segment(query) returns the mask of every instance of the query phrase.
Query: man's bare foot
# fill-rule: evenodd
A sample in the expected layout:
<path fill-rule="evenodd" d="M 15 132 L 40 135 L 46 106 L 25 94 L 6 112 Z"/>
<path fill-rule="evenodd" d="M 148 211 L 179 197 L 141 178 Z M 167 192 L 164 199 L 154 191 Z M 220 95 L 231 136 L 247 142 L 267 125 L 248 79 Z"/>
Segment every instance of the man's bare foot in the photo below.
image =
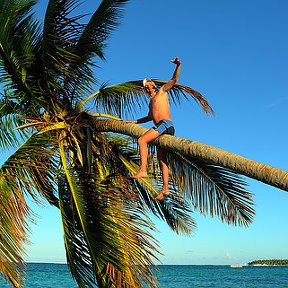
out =
<path fill-rule="evenodd" d="M 160 201 L 164 199 L 164 197 L 168 196 L 170 192 L 169 191 L 168 189 L 164 190 L 161 190 L 161 191 L 157 197 L 155 197 L 155 200 L 159 200 Z"/>
<path fill-rule="evenodd" d="M 147 176 L 147 172 L 143 171 L 142 173 L 142 171 L 138 171 L 138 173 L 137 173 L 133 176 L 129 177 L 133 179 L 146 178 Z"/>

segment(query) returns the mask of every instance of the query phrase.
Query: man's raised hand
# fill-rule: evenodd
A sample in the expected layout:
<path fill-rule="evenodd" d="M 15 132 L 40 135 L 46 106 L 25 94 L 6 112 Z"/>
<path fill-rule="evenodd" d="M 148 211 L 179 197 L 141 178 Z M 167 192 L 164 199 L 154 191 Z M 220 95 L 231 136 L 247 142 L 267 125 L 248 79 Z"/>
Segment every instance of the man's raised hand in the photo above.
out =
<path fill-rule="evenodd" d="M 169 61 L 177 65 L 180 65 L 181 63 L 181 62 L 178 57 L 175 57 L 175 59 Z"/>

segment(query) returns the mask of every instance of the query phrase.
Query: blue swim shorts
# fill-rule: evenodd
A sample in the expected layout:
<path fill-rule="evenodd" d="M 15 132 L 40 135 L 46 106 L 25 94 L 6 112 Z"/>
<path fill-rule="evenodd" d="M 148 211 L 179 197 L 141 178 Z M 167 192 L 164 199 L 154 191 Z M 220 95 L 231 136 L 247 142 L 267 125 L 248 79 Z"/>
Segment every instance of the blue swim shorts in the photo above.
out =
<path fill-rule="evenodd" d="M 161 135 L 162 134 L 166 134 L 173 135 L 175 134 L 175 130 L 173 124 L 173 122 L 169 120 L 162 120 L 160 121 L 152 128 L 156 131 Z"/>

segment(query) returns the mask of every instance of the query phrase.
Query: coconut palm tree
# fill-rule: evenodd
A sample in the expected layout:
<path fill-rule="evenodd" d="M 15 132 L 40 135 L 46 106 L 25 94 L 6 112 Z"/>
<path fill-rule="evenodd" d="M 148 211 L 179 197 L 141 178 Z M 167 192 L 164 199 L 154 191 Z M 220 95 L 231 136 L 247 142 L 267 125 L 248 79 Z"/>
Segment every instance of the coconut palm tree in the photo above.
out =
<path fill-rule="evenodd" d="M 127 177 L 138 169 L 139 159 L 134 139 L 140 136 L 144 128 L 133 124 L 121 125 L 120 118 L 131 113 L 136 106 L 145 104 L 146 97 L 139 80 L 108 86 L 98 82 L 94 72 L 98 62 L 105 59 L 104 52 L 109 35 L 118 25 L 128 0 L 103 0 L 88 22 L 83 24 L 83 16 L 76 16 L 77 0 L 49 0 L 43 24 L 37 20 L 32 12 L 36 0 L 0 0 L 0 79 L 3 92 L 0 99 L 0 144 L 2 149 L 13 148 L 13 152 L 3 164 L 0 170 L 0 272 L 15 287 L 22 287 L 25 251 L 24 246 L 28 242 L 29 221 L 33 219 L 33 214 L 26 201 L 30 198 L 36 201 L 47 201 L 60 211 L 62 222 L 67 261 L 72 274 L 80 287 L 142 287 L 144 282 L 150 287 L 158 286 L 152 268 L 160 249 L 151 234 L 154 226 L 149 217 L 153 214 L 165 221 L 176 233 L 190 234 L 197 227 L 190 210 L 197 209 L 203 214 L 215 216 L 230 224 L 247 226 L 252 221 L 254 212 L 251 195 L 246 189 L 246 184 L 238 173 L 253 177 L 249 173 L 210 159 L 206 152 L 193 154 L 194 148 L 175 137 L 165 136 L 151 144 L 151 149 L 158 145 L 167 150 L 171 168 L 171 185 L 172 196 L 160 202 L 153 200 L 161 184 L 156 157 L 152 152 L 149 166 L 151 177 L 147 179 L 133 180 Z M 185 99 L 194 99 L 207 114 L 213 113 L 211 106 L 200 93 L 186 86 L 177 83 L 169 93 L 170 100 L 176 104 Z M 163 81 L 155 79 L 156 85 L 163 85 Z"/>

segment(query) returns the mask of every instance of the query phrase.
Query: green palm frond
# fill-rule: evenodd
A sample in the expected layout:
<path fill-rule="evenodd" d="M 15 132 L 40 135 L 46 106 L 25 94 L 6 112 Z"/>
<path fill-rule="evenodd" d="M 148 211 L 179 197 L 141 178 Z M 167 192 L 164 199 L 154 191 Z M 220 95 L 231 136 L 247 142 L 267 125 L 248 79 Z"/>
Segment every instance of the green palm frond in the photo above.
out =
<path fill-rule="evenodd" d="M 105 226 L 101 228 L 102 233 L 106 234 L 110 233 L 109 241 L 114 247 L 114 253 L 120 253 L 120 261 L 107 263 L 105 279 L 107 276 L 111 283 L 108 287 L 143 287 L 140 279 L 145 279 L 147 283 L 153 284 L 155 280 L 150 267 L 153 265 L 153 258 L 157 259 L 155 255 L 158 251 L 153 242 L 155 242 L 149 232 L 154 226 L 140 208 L 133 200 L 135 197 L 128 195 L 126 190 L 120 179 L 110 179 L 106 179 L 110 191 L 109 196 L 106 198 L 107 208 L 101 211 Z M 111 224 L 107 227 L 107 216 L 110 218 Z M 103 193 L 107 194 L 107 189 L 104 187 Z M 108 232 L 104 227 L 108 228 Z M 113 232 L 113 238 L 111 234 Z M 116 284 L 121 283 L 122 285 Z"/>
<path fill-rule="evenodd" d="M 68 155 L 75 154 L 66 150 L 64 144 L 65 141 L 63 136 L 64 134 L 62 131 L 62 135 L 58 141 L 60 150 L 61 160 L 63 166 L 63 170 L 65 174 L 67 180 L 67 185 L 66 189 L 69 189 L 71 196 L 70 202 L 74 207 L 74 211 L 75 215 L 79 218 L 80 229 L 83 231 L 85 239 L 88 248 L 92 258 L 96 257 L 97 254 L 100 253 L 97 249 L 98 249 L 93 242 L 92 239 L 97 236 L 93 231 L 91 223 L 92 223 L 91 217 L 94 217 L 92 212 L 87 214 L 89 207 L 93 206 L 93 208 L 100 209 L 96 205 L 99 199 L 94 190 L 96 190 L 95 183 L 95 179 L 93 179 L 93 175 L 87 175 L 87 173 L 84 175 L 84 172 L 78 171 L 79 175 L 76 176 L 76 173 L 72 167 L 75 161 Z M 106 258 L 113 262 L 113 255 L 110 260 L 111 253 Z M 87 189 L 84 192 L 84 186 Z M 96 216 L 96 211 L 94 211 L 94 212 Z"/>
<path fill-rule="evenodd" d="M 65 1 L 59 0 L 50 0 L 47 7 L 44 21 L 42 46 L 41 57 L 42 55 L 43 65 L 51 78 L 49 79 L 55 81 L 55 77 L 60 76 L 67 70 L 65 66 L 76 57 L 69 51 L 71 46 L 75 45 L 83 28 L 82 25 L 78 24 L 78 20 L 82 18 L 82 16 L 70 16 L 71 12 L 76 8 L 78 0 L 69 0 Z"/>
<path fill-rule="evenodd" d="M 99 94 L 95 98 L 95 105 L 96 109 L 102 110 L 109 114 L 116 115 L 120 118 L 127 115 L 133 115 L 133 111 L 135 111 L 135 106 L 138 105 L 137 109 L 145 105 L 147 108 L 148 101 L 147 94 L 143 91 L 142 81 L 137 81 L 133 82 L 127 82 L 106 87 L 105 83 L 99 90 Z"/>
<path fill-rule="evenodd" d="M 116 115 L 120 117 L 133 114 L 133 111 L 137 108 L 141 107 L 144 103 L 147 108 L 147 95 L 143 88 L 142 80 L 137 80 L 109 86 L 104 83 L 96 93 L 92 94 L 94 96 L 88 98 L 82 102 L 82 106 L 84 104 L 93 97 L 94 98 L 96 110 L 105 111 L 103 112 L 109 114 Z M 176 104 L 180 102 L 183 98 L 188 100 L 191 99 L 195 100 L 200 105 L 207 114 L 213 114 L 214 112 L 212 108 L 206 99 L 198 92 L 187 86 L 179 84 L 175 84 L 168 92 L 169 97 L 172 102 Z M 153 80 L 157 86 L 161 86 L 167 82 L 160 80 Z"/>
<path fill-rule="evenodd" d="M 1 275 L 11 282 L 14 287 L 21 287 L 18 285 L 23 285 L 23 274 L 25 266 L 23 258 L 25 255 L 24 245 L 28 243 L 27 234 L 29 230 L 27 223 L 30 214 L 29 209 L 20 188 L 11 176 L 0 171 L 0 224 L 0 237 L 1 241 L 0 250 L 0 269 Z"/>
<path fill-rule="evenodd" d="M 84 45 L 88 45 L 88 49 L 86 50 L 86 54 L 89 53 L 89 50 L 94 54 L 104 59 L 104 56 L 101 52 L 101 46 L 106 46 L 105 42 L 108 38 L 112 31 L 113 31 L 118 27 L 123 16 L 124 7 L 128 2 L 128 0 L 103 0 L 100 4 L 98 8 L 92 16 L 84 31 L 79 40 L 79 45 L 83 46 Z M 98 55 L 98 51 L 101 53 Z M 99 44 L 101 45 L 99 48 Z"/>
<path fill-rule="evenodd" d="M 190 87 L 179 84 L 176 83 L 168 93 L 168 96 L 169 94 L 171 100 L 176 104 L 180 104 L 182 101 L 182 97 L 187 100 L 190 100 L 190 97 L 197 103 L 200 105 L 206 114 L 214 114 L 214 111 L 209 103 L 204 97 L 202 94 L 191 88 Z M 157 86 L 161 86 L 166 83 L 167 83 L 167 81 L 159 80 L 153 80 Z"/>
<path fill-rule="evenodd" d="M 79 106 L 81 107 L 89 101 L 89 100 L 94 99 L 96 110 L 98 113 L 100 111 L 106 113 L 117 116 L 121 118 L 123 114 L 124 115 L 133 114 L 134 109 L 136 104 L 140 106 L 144 104 L 147 108 L 147 98 L 142 86 L 141 81 L 136 81 L 132 82 L 127 82 L 110 86 L 107 86 L 107 83 L 103 83 L 99 90 L 91 95 L 81 102 Z"/>
<path fill-rule="evenodd" d="M 28 140 L 17 149 L 3 164 L 0 171 L 10 179 L 13 183 L 17 183 L 22 193 L 28 193 L 36 200 L 38 200 L 38 194 L 42 195 L 49 203 L 58 206 L 58 201 L 54 185 L 54 178 L 57 171 L 57 163 L 55 158 L 55 152 L 53 146 L 52 136 L 36 135 L 32 135 Z"/>
<path fill-rule="evenodd" d="M 61 174 L 58 180 L 58 185 L 60 208 L 63 230 L 65 247 L 67 259 L 68 264 L 73 276 L 77 282 L 80 287 L 85 287 L 90 285 L 95 282 L 95 277 L 93 271 L 93 261 L 90 254 L 81 225 L 79 218 L 75 212 L 75 208 L 72 203 L 71 192 L 65 175 Z"/>
<path fill-rule="evenodd" d="M 169 201 L 160 202 L 153 200 L 158 194 L 161 189 L 161 182 L 159 179 L 160 173 L 156 157 L 151 156 L 151 161 L 155 171 L 154 171 L 150 180 L 145 179 L 143 180 L 133 180 L 131 179 L 127 181 L 127 176 L 131 171 L 131 167 L 135 167 L 139 168 L 138 164 L 139 160 L 138 150 L 131 144 L 127 138 L 114 136 L 110 138 L 109 143 L 114 154 L 113 163 L 114 166 L 119 167 L 122 178 L 124 177 L 127 187 L 130 187 L 129 191 L 133 196 L 132 191 L 138 191 L 137 202 L 143 211 L 151 212 L 156 216 L 165 221 L 171 229 L 177 233 L 182 233 L 188 235 L 196 229 L 196 224 L 191 215 L 191 211 L 187 205 L 178 197 L 169 198 Z"/>
<path fill-rule="evenodd" d="M 18 147 L 19 143 L 20 143 L 19 138 L 20 137 L 25 135 L 24 133 L 20 133 L 15 131 L 14 128 L 18 126 L 22 121 L 22 117 L 21 117 L 17 115 L 9 115 L 5 117 L 0 117 L 0 149 L 6 149 Z"/>
<path fill-rule="evenodd" d="M 161 202 L 155 201 L 154 199 L 158 194 L 161 189 L 161 182 L 159 179 L 160 171 L 154 171 L 150 180 L 146 179 L 134 180 L 128 178 L 129 174 L 135 174 L 137 168 L 139 169 L 138 162 L 139 164 L 139 156 L 134 144 L 128 141 L 130 139 L 117 136 L 109 137 L 109 141 L 105 147 L 110 147 L 114 155 L 110 165 L 119 168 L 119 173 L 115 167 L 114 175 L 120 175 L 123 182 L 129 189 L 127 187 L 127 193 L 132 195 L 137 198 L 135 200 L 143 211 L 151 212 L 156 216 L 165 221 L 171 229 L 178 233 L 189 234 L 196 229 L 196 224 L 191 215 L 191 211 L 180 198 L 175 197 L 169 201 Z M 151 165 L 155 169 L 159 169 L 158 165 L 154 162 L 157 162 L 157 158 L 152 156 L 151 161 L 155 163 Z M 107 153 L 102 152 L 101 155 L 106 154 L 105 160 L 107 160 Z M 138 191 L 136 197 L 134 191 Z M 135 168 L 135 171 L 131 170 Z"/>
<path fill-rule="evenodd" d="M 147 210 L 151 212 L 157 217 L 165 221 L 170 228 L 172 230 L 178 234 L 190 235 L 197 229 L 197 225 L 195 221 L 191 216 L 191 210 L 189 205 L 185 204 L 182 198 L 176 196 L 170 192 L 170 196 L 166 197 L 163 201 L 156 201 L 151 197 L 151 193 L 147 187 L 141 183 L 137 181 L 136 185 L 139 192 L 139 197 L 138 204 L 143 209 Z"/>
<path fill-rule="evenodd" d="M 195 221 L 191 216 L 192 212 L 188 205 L 185 204 L 183 200 L 177 199 L 170 191 L 170 196 L 166 197 L 163 201 L 158 201 L 157 204 L 161 207 L 158 209 L 160 217 L 166 222 L 171 229 L 178 234 L 190 235 L 197 229 L 197 225 Z"/>
<path fill-rule="evenodd" d="M 91 83 L 94 79 L 93 73 L 91 69 L 95 65 L 95 61 L 94 57 L 96 56 L 103 60 L 105 59 L 103 50 L 106 46 L 105 42 L 113 30 L 117 28 L 122 17 L 124 5 L 129 1 L 127 0 L 103 0 L 82 32 L 74 48 L 72 48 L 72 53 L 78 57 L 69 65 L 67 76 L 65 80 L 65 88 L 69 90 L 69 86 L 73 87 L 73 92 L 76 93 L 80 90 L 82 95 L 84 91 L 88 91 L 91 87 Z"/>
<path fill-rule="evenodd" d="M 247 226 L 252 222 L 254 213 L 252 196 L 245 188 L 246 184 L 239 174 L 225 168 L 213 165 L 203 160 L 185 157 L 177 153 L 171 151 L 168 153 L 172 176 L 178 188 L 186 201 L 191 204 L 194 209 L 199 209 L 199 211 L 205 215 L 210 214 L 211 217 L 218 216 L 221 220 L 230 224 L 235 224 Z"/>
<path fill-rule="evenodd" d="M 0 115 L 1 117 L 6 116 L 6 115 L 15 113 L 15 102 L 10 99 L 9 100 L 9 96 L 7 96 L 7 92 L 5 90 L 4 93 L 0 93 Z"/>
<path fill-rule="evenodd" d="M 24 130 L 19 131 L 15 131 L 15 128 L 23 124 L 23 118 L 19 112 L 21 113 L 23 112 L 17 104 L 11 100 L 7 99 L 5 94 L 2 97 L 0 93 L 0 149 L 4 149 L 15 148 L 20 144 L 20 140 L 23 141 L 29 136 L 28 132 Z"/>
<path fill-rule="evenodd" d="M 76 279 L 81 283 L 90 280 L 89 276 L 92 268 L 94 273 L 97 277 L 97 281 L 108 287 L 116 287 L 116 282 L 121 280 L 122 285 L 129 287 L 142 287 L 140 281 L 137 276 L 141 275 L 153 281 L 152 273 L 149 268 L 152 263 L 150 256 L 155 247 L 147 240 L 152 237 L 138 226 L 151 227 L 151 223 L 147 223 L 143 218 L 143 211 L 134 206 L 134 201 L 129 201 L 131 195 L 127 194 L 125 182 L 114 177 L 110 178 L 109 166 L 113 172 L 114 168 L 107 163 L 105 158 L 105 163 L 101 163 L 99 158 L 95 163 L 93 173 L 87 173 L 80 170 L 75 175 L 75 170 L 71 170 L 64 148 L 60 141 L 61 158 L 71 193 L 70 203 L 71 203 L 75 219 L 79 219 L 78 229 L 83 231 L 83 239 L 88 250 L 91 258 L 92 264 L 88 274 L 84 275 L 79 272 L 80 262 L 76 265 L 71 263 L 71 267 L 76 273 Z M 68 253 L 72 253 L 78 250 L 74 247 L 65 247 L 69 249 Z"/>
<path fill-rule="evenodd" d="M 69 0 L 65 1 L 59 0 L 50 0 L 48 4 L 44 18 L 43 31 L 42 35 L 38 39 L 35 44 L 35 54 L 37 66 L 33 67 L 33 71 L 31 73 L 37 78 L 37 82 L 41 92 L 43 92 L 38 96 L 43 96 L 43 94 L 49 95 L 44 103 L 50 103 L 44 107 L 47 111 L 54 109 L 58 110 L 65 107 L 68 108 L 70 105 L 68 101 L 68 97 L 69 91 L 65 91 L 63 87 L 63 82 L 68 70 L 67 69 L 70 63 L 77 58 L 71 51 L 71 47 L 76 43 L 83 28 L 83 26 L 77 22 L 84 16 L 70 16 L 77 6 L 77 0 Z"/>
<path fill-rule="evenodd" d="M 1 10 L 0 24 L 0 82 L 5 83 L 7 88 L 14 91 L 14 97 L 25 107 L 33 97 L 34 89 L 29 82 L 33 81 L 29 74 L 29 70 L 34 63 L 33 46 L 33 40 L 38 32 L 39 31 L 38 23 L 33 19 L 33 15 L 31 12 L 31 8 L 35 5 L 36 1 L 25 1 L 27 0 L 14 1 L 2 0 L 0 3 L 0 12 Z"/>

